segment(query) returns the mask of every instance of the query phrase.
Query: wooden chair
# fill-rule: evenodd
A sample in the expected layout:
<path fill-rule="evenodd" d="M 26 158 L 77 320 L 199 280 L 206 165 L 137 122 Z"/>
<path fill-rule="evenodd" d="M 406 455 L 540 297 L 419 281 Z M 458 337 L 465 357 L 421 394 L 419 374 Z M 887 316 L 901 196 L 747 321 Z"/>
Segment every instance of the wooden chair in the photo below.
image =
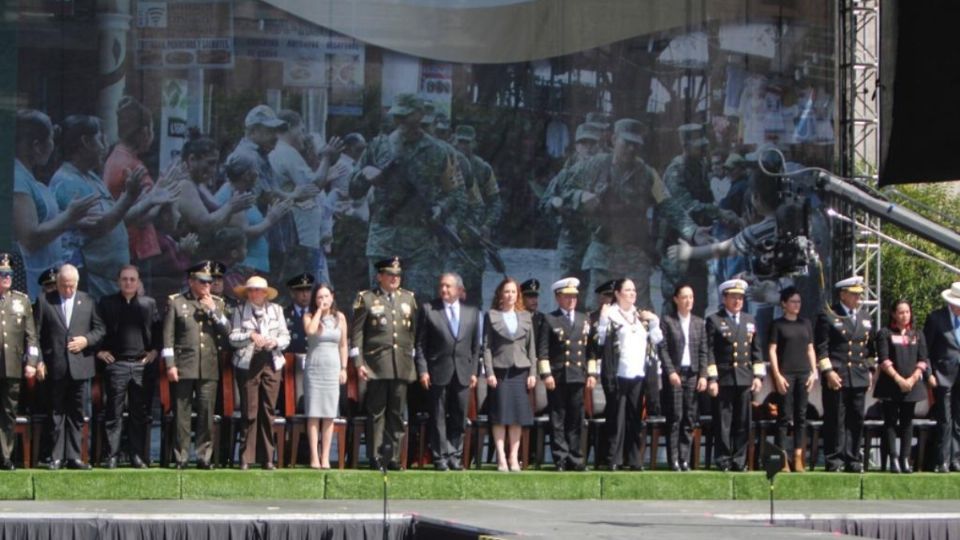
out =
<path fill-rule="evenodd" d="M 290 431 L 291 458 L 288 466 L 297 466 L 300 443 L 306 435 L 307 418 L 305 414 L 296 412 L 296 406 L 302 396 L 297 393 L 296 376 L 297 363 L 295 354 L 285 353 L 286 364 L 284 374 L 284 411 Z M 338 469 L 345 469 L 346 457 L 347 421 L 343 418 L 339 417 L 334 420 L 334 435 L 337 439 Z"/>

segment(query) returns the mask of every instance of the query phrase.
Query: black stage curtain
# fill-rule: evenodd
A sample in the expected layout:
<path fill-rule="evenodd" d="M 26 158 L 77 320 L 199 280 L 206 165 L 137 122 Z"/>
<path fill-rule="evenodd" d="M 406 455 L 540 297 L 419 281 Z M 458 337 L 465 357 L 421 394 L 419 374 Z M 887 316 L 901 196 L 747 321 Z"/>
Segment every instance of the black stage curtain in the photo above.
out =
<path fill-rule="evenodd" d="M 861 520 L 837 518 L 839 519 L 818 520 L 777 521 L 778 525 L 808 529 L 883 540 L 907 540 L 948 539 L 960 537 L 960 521 L 945 519 L 887 519 Z"/>
<path fill-rule="evenodd" d="M 960 129 L 960 56 L 956 50 L 956 35 L 960 17 L 960 3 L 956 0 L 883 0 L 881 8 L 881 150 L 880 185 L 943 181 L 960 179 L 960 161 L 956 158 Z"/>

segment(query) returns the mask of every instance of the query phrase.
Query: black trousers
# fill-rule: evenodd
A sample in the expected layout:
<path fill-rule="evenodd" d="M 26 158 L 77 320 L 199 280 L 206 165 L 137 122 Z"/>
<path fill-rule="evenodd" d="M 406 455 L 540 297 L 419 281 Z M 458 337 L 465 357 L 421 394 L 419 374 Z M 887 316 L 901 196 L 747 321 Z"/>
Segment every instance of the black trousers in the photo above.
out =
<path fill-rule="evenodd" d="M 793 450 L 804 448 L 804 438 L 807 406 L 809 401 L 809 395 L 805 386 L 810 374 L 783 374 L 789 386 L 785 395 L 776 394 L 780 407 L 777 422 L 777 428 L 776 445 L 789 453 Z M 788 434 L 792 427 L 793 431 L 792 447 L 786 446 Z"/>
<path fill-rule="evenodd" d="M 691 450 L 693 427 L 698 422 L 698 397 L 696 391 L 698 374 L 687 369 L 682 369 L 680 373 L 681 387 L 674 387 L 665 376 L 663 380 L 663 404 L 667 425 L 667 454 L 669 464 L 691 461 Z"/>
<path fill-rule="evenodd" d="M 175 460 L 179 463 L 186 463 L 189 459 L 190 440 L 192 412 L 196 412 L 195 443 L 196 454 L 198 461 L 211 462 L 213 447 L 214 409 L 219 381 L 207 379 L 182 379 L 173 385 L 174 411 L 176 423 L 177 443 L 174 449 Z"/>
<path fill-rule="evenodd" d="M 50 411 L 47 423 L 47 440 L 50 445 L 47 453 L 51 461 L 56 460 L 81 460 L 81 453 L 82 429 L 84 422 L 84 404 L 85 390 L 89 380 L 76 380 L 69 378 L 47 380 Z"/>
<path fill-rule="evenodd" d="M 16 415 L 21 385 L 21 380 L 14 378 L 4 377 L 0 379 L 0 405 L 2 408 L 0 415 L 0 457 L 4 463 L 10 461 L 16 437 L 15 436 Z"/>
<path fill-rule="evenodd" d="M 884 441 L 890 461 L 900 458 L 906 460 L 911 456 L 915 402 L 906 402 L 891 400 L 882 400 L 881 407 L 884 425 Z M 898 437 L 900 443 L 899 452 L 896 445 Z"/>
<path fill-rule="evenodd" d="M 154 379 L 152 365 L 146 365 L 138 360 L 130 361 L 119 359 L 105 367 L 106 380 L 106 406 L 104 414 L 104 422 L 107 446 L 107 458 L 118 457 L 121 451 L 122 430 L 124 426 L 123 413 L 125 404 L 129 415 L 127 424 L 128 432 L 128 455 L 132 458 L 135 454 L 145 462 L 149 462 L 149 451 L 146 435 L 150 420 L 149 416 L 152 403 Z"/>
<path fill-rule="evenodd" d="M 835 392 L 823 384 L 823 400 L 824 418 L 823 433 L 825 462 L 828 468 L 838 468 L 842 465 L 862 462 L 863 424 L 864 420 L 866 388 L 853 388 L 843 387 Z"/>
<path fill-rule="evenodd" d="M 619 466 L 623 464 L 623 457 L 625 446 L 628 454 L 628 465 L 633 468 L 640 468 L 642 464 L 642 457 L 640 453 L 640 445 L 643 432 L 643 421 L 642 416 L 645 381 L 643 377 L 631 378 L 618 378 L 618 386 L 616 394 L 615 408 L 612 416 L 608 414 L 606 421 L 610 428 L 610 436 L 608 464 Z M 609 404 L 606 410 L 610 411 Z"/>
<path fill-rule="evenodd" d="M 582 447 L 581 443 L 583 434 L 584 414 L 584 383 L 558 383 L 554 390 L 547 393 L 551 431 L 551 447 L 554 463 L 559 465 L 566 464 L 577 466 L 583 463 Z"/>
<path fill-rule="evenodd" d="M 719 431 L 716 441 L 716 463 L 718 467 L 726 466 L 744 470 L 746 466 L 748 436 L 752 419 L 752 395 L 750 386 L 720 386 L 717 402 L 719 421 Z"/>
<path fill-rule="evenodd" d="M 454 376 L 447 385 L 431 384 L 429 391 L 431 410 L 431 419 L 429 425 L 430 445 L 434 464 L 449 463 L 462 461 L 463 449 L 463 443 L 469 394 L 469 386 L 462 386 Z"/>
<path fill-rule="evenodd" d="M 936 400 L 934 408 L 934 414 L 937 421 L 938 443 L 938 463 L 949 466 L 955 463 L 960 464 L 960 377 L 958 382 L 951 387 L 938 386 L 934 389 Z"/>
<path fill-rule="evenodd" d="M 404 429 L 404 410 L 406 405 L 407 391 L 409 383 L 403 380 L 393 379 L 368 381 L 365 402 L 372 421 L 372 433 L 368 455 L 399 463 Z M 381 456 L 381 449 L 384 442 L 388 442 L 392 448 L 392 455 Z"/>

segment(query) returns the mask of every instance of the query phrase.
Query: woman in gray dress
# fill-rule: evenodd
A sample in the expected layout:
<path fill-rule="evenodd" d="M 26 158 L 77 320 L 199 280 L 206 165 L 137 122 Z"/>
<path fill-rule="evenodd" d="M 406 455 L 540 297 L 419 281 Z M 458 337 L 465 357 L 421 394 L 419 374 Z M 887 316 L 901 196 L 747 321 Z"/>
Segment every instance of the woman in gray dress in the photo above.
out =
<path fill-rule="evenodd" d="M 346 384 L 348 351 L 346 318 L 336 308 L 332 288 L 326 284 L 318 284 L 313 288 L 310 311 L 304 314 L 303 321 L 307 342 L 303 384 L 305 410 L 307 417 L 308 442 L 310 447 L 310 468 L 330 469 L 329 459 L 334 423 L 338 410 L 340 385 Z M 318 455 L 318 437 L 322 419 L 322 447 Z"/>

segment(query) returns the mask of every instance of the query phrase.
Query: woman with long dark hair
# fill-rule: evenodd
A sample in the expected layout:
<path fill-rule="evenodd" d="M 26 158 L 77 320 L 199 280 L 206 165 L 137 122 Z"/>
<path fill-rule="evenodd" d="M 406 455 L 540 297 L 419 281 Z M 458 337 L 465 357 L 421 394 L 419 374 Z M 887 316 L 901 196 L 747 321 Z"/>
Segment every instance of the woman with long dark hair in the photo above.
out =
<path fill-rule="evenodd" d="M 483 361 L 490 393 L 490 407 L 489 412 L 497 453 L 498 471 L 520 472 L 518 456 L 522 427 L 533 425 L 533 415 L 527 392 L 535 387 L 536 381 L 536 350 L 533 324 L 531 314 L 525 310 L 518 283 L 513 278 L 506 278 L 497 286 L 491 309 L 485 314 L 483 332 Z M 509 460 L 504 447 L 507 433 L 510 439 Z"/>
<path fill-rule="evenodd" d="M 610 439 L 608 464 L 611 472 L 622 468 L 623 453 L 626 446 L 630 469 L 643 470 L 640 443 L 643 421 L 642 416 L 647 373 L 655 362 L 655 348 L 664 339 L 658 317 L 650 311 L 636 309 L 637 291 L 634 282 L 628 278 L 616 280 L 614 287 L 614 298 L 611 303 L 602 307 L 597 332 L 597 342 L 601 349 L 601 378 L 605 391 L 617 398 L 608 407 L 607 419 Z M 659 395 L 647 395 L 648 401 L 659 399 Z"/>
<path fill-rule="evenodd" d="M 307 419 L 307 432 L 310 451 L 310 468 L 330 469 L 329 459 L 334 425 L 338 412 L 340 386 L 347 382 L 348 340 L 347 323 L 344 315 L 337 309 L 332 288 L 327 284 L 320 283 L 314 286 L 311 296 L 310 310 L 303 317 L 304 330 L 307 337 L 307 350 L 304 366 L 304 408 Z M 323 446 L 318 455 L 318 438 Z M 322 421 L 322 439 L 319 438 Z"/>
<path fill-rule="evenodd" d="M 906 299 L 898 299 L 891 305 L 889 314 L 890 320 L 889 326 L 880 330 L 875 337 L 878 363 L 878 377 L 873 396 L 880 400 L 884 424 L 884 441 L 889 459 L 889 471 L 895 473 L 911 473 L 912 469 L 909 461 L 912 443 L 912 425 L 916 402 L 921 401 L 926 394 L 922 377 L 927 368 L 928 352 L 923 332 L 913 328 L 912 306 Z M 895 442 L 899 439 L 900 444 L 898 449 Z"/>

